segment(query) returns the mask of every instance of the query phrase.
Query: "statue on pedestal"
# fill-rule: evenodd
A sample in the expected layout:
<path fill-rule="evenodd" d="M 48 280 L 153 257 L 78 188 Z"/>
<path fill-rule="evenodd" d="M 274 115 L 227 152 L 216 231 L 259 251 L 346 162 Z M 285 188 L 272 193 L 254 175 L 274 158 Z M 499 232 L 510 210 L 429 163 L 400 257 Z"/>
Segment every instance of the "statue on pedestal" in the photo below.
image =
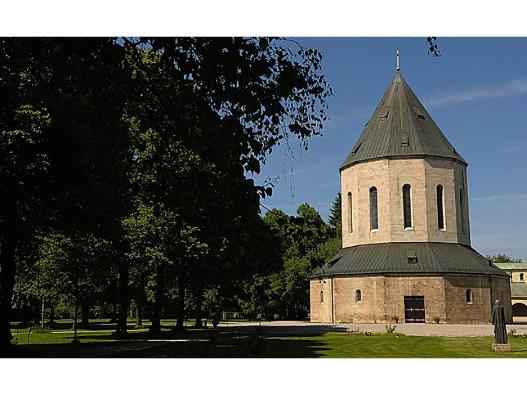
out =
<path fill-rule="evenodd" d="M 496 351 L 506 351 L 505 348 L 510 351 L 510 345 L 508 345 L 507 333 L 504 314 L 504 309 L 501 302 L 498 298 L 493 305 L 492 314 L 492 319 L 494 327 L 494 333 L 495 341 L 492 348 Z M 500 345 L 507 345 L 504 347 Z"/>

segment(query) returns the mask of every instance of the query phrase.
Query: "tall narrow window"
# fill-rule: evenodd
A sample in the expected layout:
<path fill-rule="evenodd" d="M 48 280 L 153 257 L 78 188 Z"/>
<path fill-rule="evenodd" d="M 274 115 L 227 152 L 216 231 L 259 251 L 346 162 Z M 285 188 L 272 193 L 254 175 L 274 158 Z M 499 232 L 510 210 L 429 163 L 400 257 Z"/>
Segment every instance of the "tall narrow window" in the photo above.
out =
<path fill-rule="evenodd" d="M 519 277 L 520 281 L 524 281 L 524 274 L 522 273 L 520 273 Z"/>
<path fill-rule="evenodd" d="M 438 229 L 443 230 L 445 229 L 444 222 L 443 201 L 443 186 L 438 184 L 437 189 L 437 211 Z"/>
<path fill-rule="evenodd" d="M 324 295 L 323 291 L 320 291 L 320 303 L 323 303 L 324 301 Z"/>
<path fill-rule="evenodd" d="M 472 293 L 471 289 L 467 289 L 466 292 L 466 303 L 468 304 L 472 304 Z"/>
<path fill-rule="evenodd" d="M 371 187 L 369 192 L 370 194 L 370 226 L 371 230 L 375 230 L 378 229 L 378 211 L 377 192 L 377 188 L 375 187 Z"/>
<path fill-rule="evenodd" d="M 348 192 L 348 206 L 349 212 L 348 216 L 349 222 L 349 232 L 352 233 L 353 233 L 353 211 L 352 200 L 352 196 L 351 192 Z"/>
<path fill-rule="evenodd" d="M 461 232 L 464 233 L 465 224 L 464 213 L 464 202 L 463 189 L 460 189 L 460 216 L 461 228 Z"/>
<path fill-rule="evenodd" d="M 413 227 L 412 226 L 411 201 L 411 187 L 409 184 L 405 184 L 402 188 L 403 198 L 403 207 L 404 227 L 405 229 Z"/>

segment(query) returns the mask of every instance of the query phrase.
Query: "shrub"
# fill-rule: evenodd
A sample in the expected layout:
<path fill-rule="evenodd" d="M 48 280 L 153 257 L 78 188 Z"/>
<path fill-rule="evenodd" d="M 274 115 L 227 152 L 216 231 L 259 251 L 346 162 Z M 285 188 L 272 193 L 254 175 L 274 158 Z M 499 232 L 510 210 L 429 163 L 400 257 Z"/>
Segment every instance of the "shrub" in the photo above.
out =
<path fill-rule="evenodd" d="M 396 315 L 392 316 L 391 318 L 396 324 L 399 323 L 399 319 L 401 319 Z"/>
<path fill-rule="evenodd" d="M 387 324 L 386 326 L 385 324 L 386 333 L 391 334 L 395 332 L 397 326 L 395 325 L 391 325 Z"/>

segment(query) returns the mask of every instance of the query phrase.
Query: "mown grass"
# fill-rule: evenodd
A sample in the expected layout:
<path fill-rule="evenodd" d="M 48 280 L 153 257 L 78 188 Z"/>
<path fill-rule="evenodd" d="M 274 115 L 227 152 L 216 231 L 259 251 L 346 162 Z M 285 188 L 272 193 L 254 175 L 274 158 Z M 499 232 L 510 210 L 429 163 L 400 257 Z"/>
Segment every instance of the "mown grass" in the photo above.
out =
<path fill-rule="evenodd" d="M 511 353 L 498 353 L 491 351 L 493 337 L 454 337 L 408 336 L 393 334 L 376 334 L 369 336 L 362 334 L 336 333 L 327 333 L 320 335 L 293 335 L 289 336 L 265 334 L 259 338 L 254 332 L 254 328 L 233 330 L 228 328 L 208 329 L 194 329 L 188 326 L 184 332 L 173 332 L 174 321 L 169 320 L 163 321 L 161 334 L 154 335 L 148 332 L 149 321 L 145 321 L 146 327 L 136 329 L 131 321 L 129 325 L 129 335 L 124 339 L 117 339 L 112 336 L 113 326 L 105 325 L 106 321 L 92 321 L 88 329 L 79 329 L 78 335 L 81 345 L 72 345 L 73 334 L 70 321 L 59 321 L 54 329 L 12 329 L 17 345 L 12 356 L 29 357 L 167 357 L 245 358 L 249 357 L 272 358 L 302 358 L 311 357 L 350 358 L 494 358 L 527 357 L 527 338 L 510 338 Z M 169 340 L 164 343 L 158 340 Z"/>

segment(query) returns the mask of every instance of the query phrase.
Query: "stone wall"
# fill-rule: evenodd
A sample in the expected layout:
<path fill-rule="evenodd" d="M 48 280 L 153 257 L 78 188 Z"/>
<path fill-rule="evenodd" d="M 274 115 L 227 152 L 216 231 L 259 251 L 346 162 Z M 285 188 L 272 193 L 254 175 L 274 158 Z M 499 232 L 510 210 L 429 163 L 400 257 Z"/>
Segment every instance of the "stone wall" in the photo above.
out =
<path fill-rule="evenodd" d="M 470 246 L 470 233 L 468 205 L 468 197 L 465 166 L 459 162 L 447 159 L 417 158 L 413 159 L 383 159 L 360 163 L 345 169 L 341 173 L 342 210 L 343 228 L 343 247 L 365 244 L 395 242 L 420 242 L 424 241 L 461 243 Z M 403 220 L 402 186 L 408 183 L 411 187 L 412 227 L 405 230 Z M 369 191 L 372 186 L 377 187 L 378 203 L 378 230 L 370 230 L 370 212 Z M 438 229 L 436 188 L 438 184 L 444 187 L 443 202 L 445 230 Z M 351 221 L 353 226 L 350 226 L 350 209 L 348 199 L 348 192 L 351 192 L 352 200 Z M 460 191 L 463 191 L 463 215 L 460 215 Z"/>
<path fill-rule="evenodd" d="M 447 300 L 458 300 L 462 302 L 450 304 L 447 309 L 447 314 L 446 321 L 451 322 L 470 323 L 491 322 L 492 301 L 491 292 L 491 278 L 482 276 L 467 276 L 463 277 L 453 276 L 447 276 L 445 279 L 445 292 Z M 469 289 L 472 293 L 472 302 L 466 302 L 466 293 Z"/>
<path fill-rule="evenodd" d="M 511 295 L 510 280 L 508 279 L 494 277 L 491 279 L 492 285 L 491 289 L 492 293 L 492 301 L 499 298 L 502 302 L 505 310 L 505 318 L 508 324 L 512 322 L 512 301 Z"/>
<path fill-rule="evenodd" d="M 439 317 L 441 323 L 491 323 L 491 301 L 498 296 L 503 300 L 507 321 L 512 323 L 512 312 L 509 281 L 505 278 L 482 276 L 455 275 L 435 276 L 430 275 L 416 276 L 397 276 L 379 275 L 377 276 L 356 276 L 327 278 L 323 280 L 311 280 L 311 321 L 318 322 L 390 323 L 394 322 L 393 317 L 398 317 L 400 322 L 404 322 L 404 296 L 424 296 L 426 323 L 433 323 L 435 317 Z M 472 291 L 472 302 L 467 303 L 466 296 L 467 288 Z M 356 290 L 361 292 L 361 301 L 356 301 Z M 320 302 L 320 292 L 324 292 L 324 302 Z"/>
<path fill-rule="evenodd" d="M 334 317 L 332 314 L 332 306 L 334 305 L 334 301 L 332 301 L 332 287 L 333 279 L 322 279 L 318 280 L 310 280 L 310 316 L 312 321 L 323 322 L 334 322 Z M 313 317 L 317 317 L 314 320 Z"/>

